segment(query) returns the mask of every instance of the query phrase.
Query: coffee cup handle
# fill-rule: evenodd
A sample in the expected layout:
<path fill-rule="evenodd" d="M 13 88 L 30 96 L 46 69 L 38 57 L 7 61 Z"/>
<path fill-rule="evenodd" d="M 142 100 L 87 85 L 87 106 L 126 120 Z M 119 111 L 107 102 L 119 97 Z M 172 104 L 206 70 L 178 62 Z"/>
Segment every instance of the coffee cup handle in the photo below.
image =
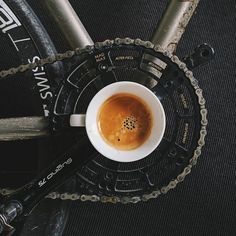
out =
<path fill-rule="evenodd" d="M 70 117 L 70 126 L 73 127 L 85 127 L 85 119 L 86 115 L 84 114 L 72 114 Z"/>

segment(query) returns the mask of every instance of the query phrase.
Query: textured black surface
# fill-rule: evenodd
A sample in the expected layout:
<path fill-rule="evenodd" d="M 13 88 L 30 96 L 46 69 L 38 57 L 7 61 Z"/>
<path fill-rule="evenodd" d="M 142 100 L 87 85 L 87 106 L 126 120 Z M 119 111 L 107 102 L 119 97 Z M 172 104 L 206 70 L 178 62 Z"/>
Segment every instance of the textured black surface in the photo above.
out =
<path fill-rule="evenodd" d="M 201 0 L 196 13 L 192 19 L 178 48 L 177 55 L 183 57 L 195 48 L 199 44 L 206 42 L 216 49 L 216 59 L 209 64 L 195 70 L 195 75 L 204 91 L 204 95 L 206 99 L 209 112 L 208 118 L 209 122 L 206 144 L 197 166 L 192 170 L 192 174 L 181 184 L 175 189 L 157 199 L 135 205 L 115 205 L 84 202 L 73 202 L 64 235 L 172 235 L 235 235 L 235 154 L 235 30 L 234 19 L 235 5 L 233 0 L 224 1 L 218 0 Z M 166 3 L 164 0 L 156 1 L 144 0 L 134 1 L 100 0 L 94 1 L 90 0 L 78 1 L 71 1 L 94 41 L 103 40 L 107 38 L 123 37 L 127 36 L 136 38 L 149 39 L 157 21 L 160 17 Z M 42 9 L 38 9 L 40 16 L 50 31 L 53 24 L 45 19 Z M 62 43 L 62 39 L 57 37 L 57 45 L 60 52 L 69 47 Z M 36 1 L 31 0 L 32 5 L 37 8 Z M 53 31 L 48 32 L 53 36 L 59 32 Z M 30 235 L 37 235 L 33 230 Z"/>

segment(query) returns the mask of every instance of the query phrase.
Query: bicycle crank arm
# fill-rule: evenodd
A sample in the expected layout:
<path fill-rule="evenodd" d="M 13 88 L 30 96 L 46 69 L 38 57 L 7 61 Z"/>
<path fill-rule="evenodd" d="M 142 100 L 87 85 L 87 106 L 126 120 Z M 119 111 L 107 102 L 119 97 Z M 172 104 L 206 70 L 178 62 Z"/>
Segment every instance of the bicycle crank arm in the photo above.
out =
<path fill-rule="evenodd" d="M 30 213 L 35 206 L 53 189 L 54 189 L 60 185 L 77 171 L 87 162 L 98 154 L 86 136 L 84 139 L 74 145 L 70 149 L 54 162 L 52 164 L 48 169 L 44 171 L 34 180 L 30 183 L 21 188 L 15 192 L 9 195 L 4 198 L 4 205 L 1 207 L 0 205 L 0 231 L 3 230 L 12 231 L 15 226 L 24 220 Z"/>
<path fill-rule="evenodd" d="M 183 58 L 182 61 L 187 65 L 188 69 L 192 70 L 196 68 L 201 65 L 203 65 L 214 59 L 215 55 L 214 49 L 209 45 L 205 43 L 204 43 L 195 48 L 193 52 Z"/>

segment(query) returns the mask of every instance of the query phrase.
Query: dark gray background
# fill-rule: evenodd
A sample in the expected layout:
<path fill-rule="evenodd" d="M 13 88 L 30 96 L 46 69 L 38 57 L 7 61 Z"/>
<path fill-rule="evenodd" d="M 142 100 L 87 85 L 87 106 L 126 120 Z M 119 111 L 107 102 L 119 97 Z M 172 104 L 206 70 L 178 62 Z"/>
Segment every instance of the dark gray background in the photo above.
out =
<path fill-rule="evenodd" d="M 74 202 L 71 208 L 70 214 L 64 235 L 150 235 L 224 235 L 228 236 L 235 235 L 235 131 L 235 5 L 235 1 L 231 0 L 224 1 L 220 0 L 201 0 L 196 12 L 190 23 L 178 47 L 177 55 L 181 58 L 201 43 L 207 42 L 215 49 L 216 55 L 215 60 L 200 68 L 195 69 L 194 73 L 204 91 L 209 115 L 208 135 L 206 139 L 206 145 L 196 167 L 192 170 L 192 174 L 174 190 L 165 195 L 161 195 L 158 199 L 134 205 L 115 205 L 85 202 Z M 125 37 L 149 39 L 156 24 L 160 18 L 167 1 L 163 0 L 140 0 L 136 1 L 106 0 L 70 0 L 94 41 L 100 41 L 108 38 Z M 49 33 L 55 41 L 58 51 L 63 51 L 68 48 L 57 30 L 53 27 L 53 23 L 40 5 L 41 1 L 28 0 L 44 24 Z"/>

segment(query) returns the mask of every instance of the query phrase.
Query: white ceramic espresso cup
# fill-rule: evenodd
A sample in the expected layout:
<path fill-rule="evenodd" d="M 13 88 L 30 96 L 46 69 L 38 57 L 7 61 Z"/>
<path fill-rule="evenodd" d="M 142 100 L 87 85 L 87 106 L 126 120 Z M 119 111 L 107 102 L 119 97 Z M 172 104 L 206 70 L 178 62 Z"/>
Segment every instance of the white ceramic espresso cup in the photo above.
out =
<path fill-rule="evenodd" d="M 144 86 L 134 82 L 129 82 L 125 81 L 123 82 L 119 82 L 113 83 L 107 86 L 102 89 L 94 96 L 89 105 L 87 109 L 86 114 L 72 114 L 70 118 L 70 126 L 75 127 L 86 127 L 86 131 L 90 141 L 97 151 L 106 157 L 112 160 L 120 162 L 131 162 L 139 160 L 147 156 L 154 151 L 162 140 L 165 129 L 166 122 L 164 109 L 158 98 L 149 89 Z M 98 122 L 97 116 L 98 116 L 100 108 L 107 99 L 114 95 L 120 93 L 127 93 L 132 94 L 141 98 L 147 105 L 152 112 L 152 116 L 153 122 L 150 135 L 144 143 L 135 149 L 129 150 L 120 150 L 110 145 L 104 140 L 99 131 Z"/>

